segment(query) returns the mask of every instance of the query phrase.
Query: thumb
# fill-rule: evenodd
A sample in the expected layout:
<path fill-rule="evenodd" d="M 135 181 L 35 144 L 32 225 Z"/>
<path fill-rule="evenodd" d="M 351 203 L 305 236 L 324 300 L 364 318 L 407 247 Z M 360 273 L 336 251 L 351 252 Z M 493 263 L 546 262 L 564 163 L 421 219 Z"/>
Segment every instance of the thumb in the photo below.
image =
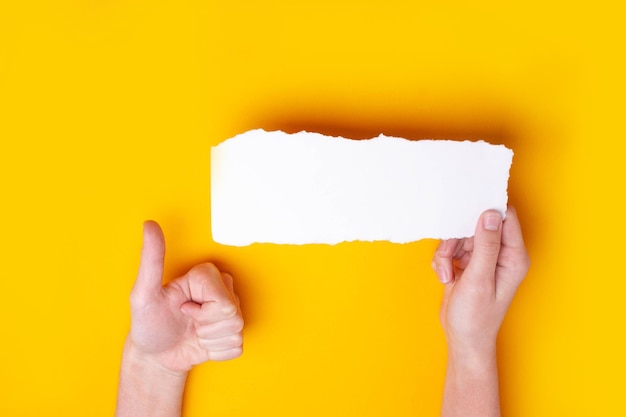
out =
<path fill-rule="evenodd" d="M 143 294 L 149 294 L 159 290 L 162 286 L 162 280 L 164 264 L 165 248 L 165 243 L 163 233 L 158 223 L 151 221 L 145 221 L 143 227 L 143 244 L 141 252 L 141 259 L 138 274 L 135 285 L 135 290 Z"/>
<path fill-rule="evenodd" d="M 495 272 L 501 246 L 502 224 L 502 217 L 498 211 L 494 210 L 488 210 L 481 215 L 476 228 L 472 255 L 464 275 L 469 277 L 468 281 L 473 281 L 474 284 L 482 286 L 484 285 L 495 286 Z"/>

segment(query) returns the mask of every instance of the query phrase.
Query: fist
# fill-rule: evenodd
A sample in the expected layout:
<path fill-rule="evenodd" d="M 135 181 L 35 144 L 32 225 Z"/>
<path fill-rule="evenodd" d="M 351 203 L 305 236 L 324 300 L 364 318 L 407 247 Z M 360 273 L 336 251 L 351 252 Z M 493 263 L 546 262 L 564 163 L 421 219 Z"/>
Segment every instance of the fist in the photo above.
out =
<path fill-rule="evenodd" d="M 163 285 L 163 267 L 165 252 L 165 243 L 163 233 L 157 223 L 149 221 L 144 224 L 143 247 L 138 275 L 131 294 L 131 310 L 132 316 L 130 342 L 138 353 L 156 362 L 161 366 L 173 372 L 187 372 L 192 366 L 209 360 L 218 361 L 231 359 L 241 356 L 243 349 L 243 322 L 239 300 L 234 291 L 232 275 L 221 272 L 211 263 L 205 263 L 195 266 L 183 276 Z"/>

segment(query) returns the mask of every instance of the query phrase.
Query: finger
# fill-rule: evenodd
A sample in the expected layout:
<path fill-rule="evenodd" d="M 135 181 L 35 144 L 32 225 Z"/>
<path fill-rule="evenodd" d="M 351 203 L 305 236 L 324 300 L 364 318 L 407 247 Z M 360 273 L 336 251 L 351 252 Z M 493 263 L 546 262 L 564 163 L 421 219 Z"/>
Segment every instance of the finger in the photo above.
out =
<path fill-rule="evenodd" d="M 212 263 L 206 263 L 195 266 L 187 273 L 187 277 L 192 301 L 201 304 L 208 302 L 218 302 L 226 305 L 230 304 L 234 304 L 234 298 L 223 278 L 223 274 Z"/>
<path fill-rule="evenodd" d="M 442 240 L 439 245 L 435 253 L 438 256 L 445 258 L 452 257 L 456 251 L 459 243 L 459 239 L 448 239 L 446 240 Z"/>
<path fill-rule="evenodd" d="M 200 325 L 207 325 L 233 319 L 240 315 L 237 306 L 231 302 L 226 302 L 210 301 L 200 304 L 192 301 L 184 303 L 181 307 L 181 311 L 190 317 Z"/>
<path fill-rule="evenodd" d="M 230 335 L 219 338 L 211 339 L 206 339 L 198 338 L 198 344 L 203 348 L 209 351 L 213 352 L 226 351 L 237 348 L 242 346 L 243 342 L 243 337 L 241 333 Z"/>
<path fill-rule="evenodd" d="M 163 273 L 165 250 L 165 243 L 163 233 L 158 223 L 151 221 L 146 221 L 143 226 L 143 244 L 141 252 L 141 257 L 139 269 L 135 285 L 135 290 L 145 295 L 153 293 L 161 289 Z"/>
<path fill-rule="evenodd" d="M 515 210 L 511 207 L 507 212 L 507 217 L 503 224 L 502 239 L 502 245 L 498 265 L 502 270 L 507 271 L 516 272 L 524 276 L 527 271 L 530 263 L 527 251 L 525 246 L 520 224 Z"/>
<path fill-rule="evenodd" d="M 443 284 L 447 284 L 453 281 L 454 277 L 453 270 L 453 256 L 457 249 L 458 243 L 458 239 L 450 239 L 448 240 L 442 240 L 434 254 L 432 265 L 438 277 L 439 281 Z"/>
<path fill-rule="evenodd" d="M 453 257 L 458 260 L 465 256 L 467 253 L 471 253 L 473 250 L 474 243 L 474 239 L 475 238 L 471 237 L 470 238 L 466 238 L 462 239 L 462 240 L 458 246 L 457 250 L 454 254 Z"/>
<path fill-rule="evenodd" d="M 234 294 L 234 286 L 233 277 L 228 273 L 224 273 L 223 271 L 222 275 L 221 273 L 222 279 L 226 287 L 230 292 Z"/>
<path fill-rule="evenodd" d="M 518 251 L 520 253 L 526 253 L 526 250 L 522 233 L 517 213 L 513 206 L 507 209 L 507 216 L 503 226 L 502 239 L 502 246 L 508 248 Z"/>
<path fill-rule="evenodd" d="M 516 211 L 511 207 L 507 212 L 507 217 L 503 224 L 502 241 L 502 247 L 498 264 L 497 291 L 499 297 L 504 297 L 503 299 L 512 299 L 519 286 L 528 272 L 530 262 L 527 251 L 525 247 L 521 229 Z"/>
<path fill-rule="evenodd" d="M 214 339 L 235 334 L 242 332 L 244 326 L 244 322 L 241 316 L 235 316 L 234 318 L 213 323 L 207 324 L 196 324 L 196 334 L 199 338 L 206 339 Z"/>
<path fill-rule="evenodd" d="M 440 321 L 445 330 L 447 326 L 447 317 L 448 305 L 451 292 L 454 287 L 454 283 L 450 285 L 445 285 L 440 308 Z"/>
<path fill-rule="evenodd" d="M 454 261 L 453 264 L 454 276 L 459 277 L 458 270 L 463 271 L 467 266 L 473 250 L 473 237 L 470 238 L 466 238 L 459 240 L 456 251 L 453 253 L 452 257 Z"/>
<path fill-rule="evenodd" d="M 502 228 L 502 216 L 495 210 L 488 210 L 482 214 L 478 221 L 473 242 L 473 249 L 472 254 L 464 273 L 463 278 L 468 280 L 468 284 L 477 286 L 477 288 L 493 290 L 495 287 L 495 271 L 500 251 Z"/>
<path fill-rule="evenodd" d="M 233 294 L 236 302 L 237 306 L 241 307 L 241 304 L 239 296 L 237 294 Z"/>
<path fill-rule="evenodd" d="M 222 277 L 225 285 L 230 292 L 232 297 L 237 305 L 238 306 L 240 306 L 240 299 L 234 290 L 234 281 L 232 276 L 228 273 L 222 273 Z"/>
<path fill-rule="evenodd" d="M 238 347 L 225 351 L 219 351 L 215 352 L 209 351 L 208 356 L 209 360 L 216 361 L 224 361 L 233 359 L 237 358 L 241 356 L 243 352 L 243 347 Z"/>
<path fill-rule="evenodd" d="M 455 269 L 455 276 L 458 276 L 459 271 L 462 271 L 466 269 L 468 265 L 471 258 L 472 252 L 468 252 L 464 251 L 461 254 L 460 252 L 456 258 L 455 256 L 455 261 L 454 265 Z"/>

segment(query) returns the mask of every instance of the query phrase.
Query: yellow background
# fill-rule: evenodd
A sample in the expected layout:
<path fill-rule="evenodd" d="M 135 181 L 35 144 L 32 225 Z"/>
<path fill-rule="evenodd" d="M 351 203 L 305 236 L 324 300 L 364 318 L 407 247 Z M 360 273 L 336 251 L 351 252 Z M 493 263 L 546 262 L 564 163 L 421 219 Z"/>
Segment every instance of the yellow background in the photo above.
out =
<path fill-rule="evenodd" d="M 535 1 L 313 1 L 219 2 L 204 0 L 74 0 L 0 2 L 0 416 L 110 416 L 114 411 L 120 350 L 129 325 L 128 297 L 138 263 L 142 221 L 150 217 L 162 223 L 168 244 L 167 273 L 171 279 L 198 262 L 210 260 L 234 275 L 246 318 L 245 356 L 233 362 L 203 365 L 192 371 L 183 414 L 191 416 L 437 416 L 445 367 L 445 345 L 437 317 L 442 290 L 429 266 L 436 241 L 399 245 L 382 242 L 298 247 L 264 245 L 236 248 L 215 245 L 210 236 L 209 147 L 251 128 L 315 131 L 363 139 L 381 133 L 412 138 L 484 139 L 511 147 L 516 152 L 509 185 L 510 201 L 518 207 L 533 265 L 502 327 L 499 349 L 502 407 L 506 416 L 563 416 L 626 415 L 623 393 L 625 375 L 623 241 L 624 73 L 621 11 L 605 2 Z"/>

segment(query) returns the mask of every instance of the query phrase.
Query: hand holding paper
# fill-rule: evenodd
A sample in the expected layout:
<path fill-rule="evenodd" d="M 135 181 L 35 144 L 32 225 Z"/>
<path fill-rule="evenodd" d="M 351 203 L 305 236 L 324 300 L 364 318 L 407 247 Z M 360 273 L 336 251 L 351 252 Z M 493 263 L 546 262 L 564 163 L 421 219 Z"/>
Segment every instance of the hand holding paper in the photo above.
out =
<path fill-rule="evenodd" d="M 509 208 L 506 220 L 502 221 L 500 214 L 492 210 L 486 211 L 478 221 L 474 237 L 465 239 L 442 241 L 434 257 L 433 266 L 441 282 L 446 284 L 440 312 L 440 319 L 445 332 L 448 348 L 448 364 L 442 411 L 443 417 L 463 415 L 467 416 L 496 417 L 500 415 L 496 353 L 496 341 L 499 330 L 511 302 L 529 267 L 529 260 L 515 209 Z"/>

